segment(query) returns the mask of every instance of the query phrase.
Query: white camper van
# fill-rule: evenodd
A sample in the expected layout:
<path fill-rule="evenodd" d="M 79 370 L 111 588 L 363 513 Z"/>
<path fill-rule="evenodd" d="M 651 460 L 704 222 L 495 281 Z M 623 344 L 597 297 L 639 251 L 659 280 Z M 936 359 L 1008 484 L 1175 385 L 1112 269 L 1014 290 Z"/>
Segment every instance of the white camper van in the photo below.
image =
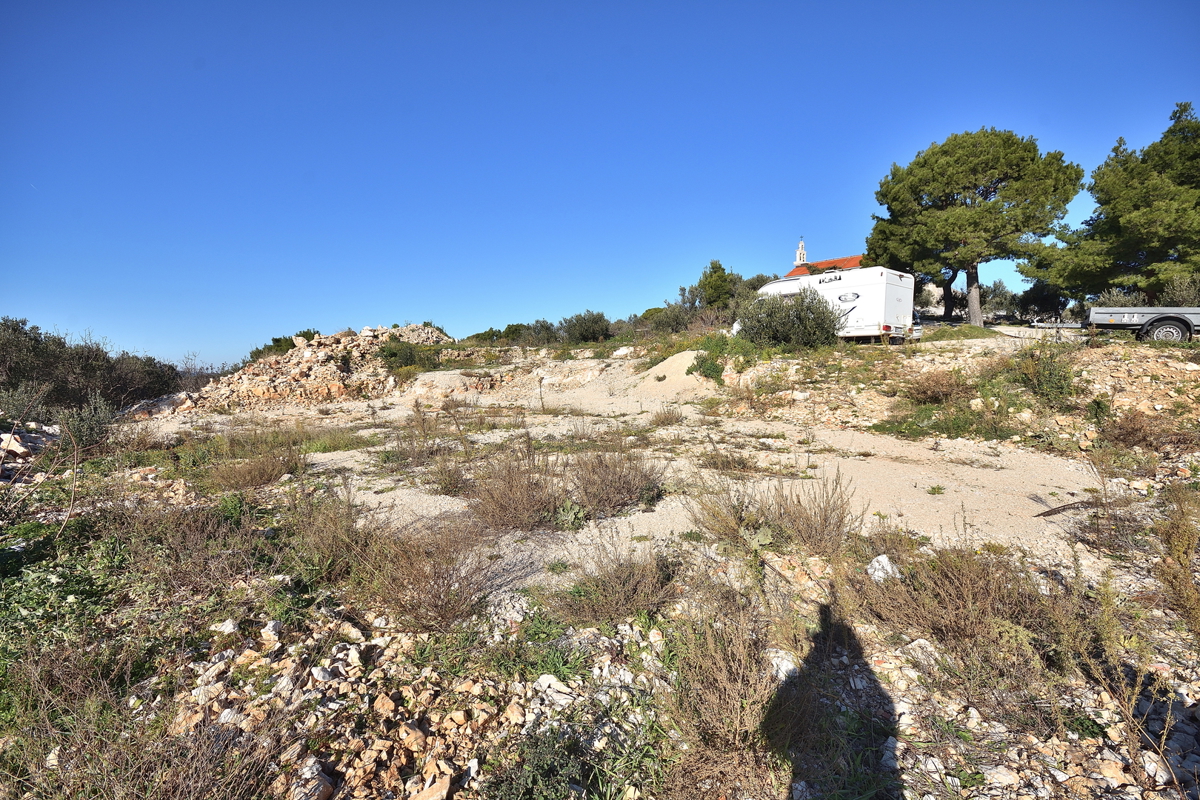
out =
<path fill-rule="evenodd" d="M 839 333 L 840 338 L 886 338 L 893 341 L 920 338 L 921 328 L 913 322 L 915 280 L 912 275 L 881 267 L 860 267 L 850 269 L 832 270 L 817 274 L 778 279 L 758 289 L 761 296 L 797 294 L 804 286 L 814 289 L 837 309 L 842 312 L 844 324 Z"/>

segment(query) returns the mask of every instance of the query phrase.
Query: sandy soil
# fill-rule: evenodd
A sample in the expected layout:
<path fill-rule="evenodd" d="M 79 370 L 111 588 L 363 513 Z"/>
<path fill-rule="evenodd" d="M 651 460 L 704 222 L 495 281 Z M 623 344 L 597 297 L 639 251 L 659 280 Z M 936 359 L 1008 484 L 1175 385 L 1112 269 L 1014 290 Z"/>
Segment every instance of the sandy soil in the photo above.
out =
<path fill-rule="evenodd" d="M 894 525 L 928 537 L 937 545 L 979 546 L 988 541 L 1026 550 L 1040 562 L 1068 568 L 1073 559 L 1069 530 L 1080 512 L 1038 518 L 1044 510 L 1086 497 L 1085 490 L 1097 486 L 1097 477 L 1079 462 L 1031 451 L 1009 443 L 993 444 L 968 441 L 908 441 L 858 430 L 817 427 L 783 419 L 715 419 L 704 417 L 696 404 L 723 391 L 712 382 L 686 373 L 695 353 L 680 353 L 645 371 L 643 362 L 614 359 L 563 361 L 507 367 L 513 377 L 501 389 L 482 393 L 464 390 L 470 379 L 455 371 L 424 374 L 411 388 L 383 401 L 347 402 L 329 406 L 320 414 L 308 407 L 284 406 L 257 415 L 262 423 L 355 424 L 383 429 L 406 422 L 415 401 L 435 407 L 448 395 L 476 405 L 511 408 L 520 413 L 534 438 L 563 438 L 619 426 L 647 427 L 654 411 L 675 406 L 684 413 L 682 424 L 652 429 L 648 453 L 663 462 L 675 491 L 651 511 L 592 523 L 580 532 L 512 538 L 505 547 L 506 562 L 518 583 L 555 559 L 579 561 L 596 540 L 610 536 L 626 542 L 666 542 L 695 527 L 689 513 L 687 491 L 696 491 L 697 456 L 715 447 L 748 453 L 765 469 L 740 478 L 765 491 L 777 482 L 799 483 L 798 474 L 824 479 L 839 473 L 849 480 L 870 526 Z M 349 472 L 358 500 L 402 517 L 429 516 L 466 509 L 466 500 L 432 494 L 374 468 L 374 456 L 366 450 L 309 455 L 312 470 L 321 473 Z M 188 411 L 155 422 L 166 432 L 203 423 L 219 427 L 231 419 Z M 518 432 L 501 430 L 471 435 L 476 443 L 502 441 Z M 1086 571 L 1096 573 L 1104 566 L 1092 555 L 1080 553 Z"/>

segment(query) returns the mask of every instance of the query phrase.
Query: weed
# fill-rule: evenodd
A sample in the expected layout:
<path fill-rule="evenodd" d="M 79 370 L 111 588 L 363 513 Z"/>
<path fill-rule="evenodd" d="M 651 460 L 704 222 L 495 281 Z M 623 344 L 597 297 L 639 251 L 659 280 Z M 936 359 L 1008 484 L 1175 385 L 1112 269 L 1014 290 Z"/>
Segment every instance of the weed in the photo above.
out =
<path fill-rule="evenodd" d="M 572 492 L 592 514 L 612 514 L 635 504 L 652 505 L 662 494 L 662 468 L 652 462 L 641 452 L 613 451 L 599 451 L 579 454 L 570 466 Z"/>
<path fill-rule="evenodd" d="M 665 427 L 682 424 L 684 420 L 684 416 L 681 410 L 678 406 L 671 406 L 663 405 L 651 416 L 650 425 L 657 427 Z"/>
<path fill-rule="evenodd" d="M 549 458 L 535 453 L 530 440 L 526 438 L 524 446 L 487 464 L 477 475 L 472 490 L 471 509 L 478 518 L 494 529 L 534 530 L 553 521 L 556 511 L 562 506 L 563 494 L 561 487 L 561 467 Z"/>
<path fill-rule="evenodd" d="M 945 487 L 941 485 L 933 485 L 926 490 L 928 495 L 941 495 L 945 493 Z"/>
<path fill-rule="evenodd" d="M 601 543 L 580 569 L 579 579 L 572 587 L 553 596 L 550 602 L 554 610 L 566 620 L 580 624 L 618 623 L 640 613 L 659 614 L 676 595 L 673 583 L 680 565 L 665 556 L 623 546 L 613 540 Z"/>
<path fill-rule="evenodd" d="M 787 487 L 780 480 L 762 504 L 761 516 L 775 535 L 775 539 L 782 544 L 800 547 L 808 552 L 830 558 L 840 553 L 845 547 L 850 537 L 861 530 L 865 512 L 854 507 L 853 499 L 854 491 L 838 471 L 832 477 Z"/>

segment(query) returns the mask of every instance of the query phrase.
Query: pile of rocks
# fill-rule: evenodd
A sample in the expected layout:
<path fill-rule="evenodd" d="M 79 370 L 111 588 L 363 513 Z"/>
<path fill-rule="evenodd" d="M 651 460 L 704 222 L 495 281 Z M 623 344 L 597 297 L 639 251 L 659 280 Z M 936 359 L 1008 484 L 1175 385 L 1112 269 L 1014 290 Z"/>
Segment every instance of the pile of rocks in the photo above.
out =
<path fill-rule="evenodd" d="M 374 356 L 383 342 L 392 338 L 420 345 L 444 344 L 454 341 L 439 330 L 421 325 L 409 325 L 401 328 L 364 328 L 361 332 L 345 331 L 328 336 L 317 335 L 311 340 L 295 337 L 296 347 L 284 354 L 260 359 L 234 374 L 220 378 L 203 389 L 193 401 L 199 408 L 234 407 L 242 409 L 264 408 L 283 402 L 311 405 L 346 399 L 381 397 L 395 390 L 397 382 Z M 182 409 L 188 403 L 182 403 L 175 408 L 163 407 L 164 411 Z"/>
<path fill-rule="evenodd" d="M 376 617 L 367 630 L 332 613 L 289 644 L 280 640 L 284 630 L 280 622 L 249 623 L 227 620 L 212 627 L 229 646 L 205 660 L 191 664 L 196 682 L 177 695 L 172 734 L 187 734 L 216 725 L 256 735 L 284 735 L 278 775 L 272 787 L 278 797 L 325 800 L 337 792 L 337 797 L 442 800 L 453 791 L 457 797 L 472 796 L 481 786 L 478 756 L 511 747 L 520 737 L 554 726 L 569 715 L 596 722 L 597 736 L 619 742 L 652 720 L 603 711 L 625 707 L 635 697 L 660 687 L 662 633 L 621 624 L 615 637 L 603 637 L 595 628 L 569 632 L 561 645 L 588 654 L 590 673 L 565 681 L 547 673 L 528 681 L 503 679 L 494 673 L 470 673 L 421 655 L 433 644 L 428 634 L 411 634 L 394 628 L 386 616 Z M 491 639 L 501 643 L 529 609 L 523 597 L 504 593 L 493 603 Z M 612 655 L 645 651 L 628 664 Z M 327 742 L 319 751 L 310 751 L 302 742 Z"/>
<path fill-rule="evenodd" d="M 1133 409 L 1152 415 L 1168 412 L 1193 419 L 1200 416 L 1200 406 L 1194 400 L 1200 393 L 1200 363 L 1180 360 L 1175 353 L 1166 353 L 1143 346 L 1128 345 L 1082 350 L 1075 362 L 1081 370 L 1081 379 L 1087 383 L 1089 395 L 1105 394 L 1110 398 L 1113 408 L 1118 410 Z"/>
<path fill-rule="evenodd" d="M 39 483 L 46 478 L 45 472 L 38 472 L 39 453 L 50 443 L 58 440 L 60 433 L 59 427 L 55 425 L 44 426 L 34 422 L 26 422 L 19 431 L 15 427 L 12 432 L 0 433 L 0 481 L 15 483 Z"/>

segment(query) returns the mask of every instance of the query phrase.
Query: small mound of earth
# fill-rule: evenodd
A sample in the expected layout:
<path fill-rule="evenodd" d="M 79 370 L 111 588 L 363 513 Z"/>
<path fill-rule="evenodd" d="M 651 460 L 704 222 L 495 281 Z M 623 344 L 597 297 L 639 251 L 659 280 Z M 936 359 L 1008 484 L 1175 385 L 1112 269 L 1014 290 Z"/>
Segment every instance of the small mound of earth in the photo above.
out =
<path fill-rule="evenodd" d="M 664 401 L 683 402 L 695 401 L 714 394 L 715 384 L 697 374 L 687 374 L 687 370 L 693 365 L 697 351 L 683 351 L 672 356 L 647 371 L 631 390 L 631 394 L 639 398 Z"/>

